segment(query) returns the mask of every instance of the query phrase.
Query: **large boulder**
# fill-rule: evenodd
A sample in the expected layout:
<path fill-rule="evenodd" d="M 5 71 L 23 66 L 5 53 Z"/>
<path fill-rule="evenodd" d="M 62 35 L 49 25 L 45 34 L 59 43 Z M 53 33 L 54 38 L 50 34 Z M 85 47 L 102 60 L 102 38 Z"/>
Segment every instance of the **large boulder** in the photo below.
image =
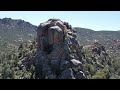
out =
<path fill-rule="evenodd" d="M 72 59 L 71 61 L 73 65 L 74 66 L 76 67 L 83 64 L 78 60 Z"/>
<path fill-rule="evenodd" d="M 59 43 L 63 41 L 63 33 L 61 28 L 57 26 L 53 26 L 52 28 L 51 26 L 48 30 L 48 43 L 51 45 Z"/>
<path fill-rule="evenodd" d="M 65 26 L 65 24 L 64 26 L 62 21 L 56 21 L 56 26 L 60 27 L 64 32 Z"/>

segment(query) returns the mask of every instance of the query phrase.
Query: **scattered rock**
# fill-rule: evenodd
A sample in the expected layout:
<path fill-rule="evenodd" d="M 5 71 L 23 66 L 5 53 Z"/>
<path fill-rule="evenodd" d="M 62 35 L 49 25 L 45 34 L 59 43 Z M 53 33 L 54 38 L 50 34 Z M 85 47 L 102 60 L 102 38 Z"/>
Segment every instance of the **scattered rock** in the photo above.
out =
<path fill-rule="evenodd" d="M 74 66 L 76 67 L 83 64 L 78 60 L 72 59 L 71 61 L 73 65 Z"/>

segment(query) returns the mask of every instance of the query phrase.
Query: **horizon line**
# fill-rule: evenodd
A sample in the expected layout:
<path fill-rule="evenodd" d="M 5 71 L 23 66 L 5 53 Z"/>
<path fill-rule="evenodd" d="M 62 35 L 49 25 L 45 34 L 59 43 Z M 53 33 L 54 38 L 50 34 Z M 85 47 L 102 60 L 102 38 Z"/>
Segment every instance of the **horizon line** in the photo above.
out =
<path fill-rule="evenodd" d="M 75 27 L 71 26 L 74 28 L 78 28 L 89 29 L 93 31 L 120 31 L 120 30 L 96 30 L 89 28 L 77 26 L 73 26 Z M 22 20 L 26 22 L 28 22 L 33 25 L 35 26 L 39 26 L 37 25 L 36 25 L 30 22 L 20 18 L 15 19 L 17 18 L 5 17 L 3 18 L 0 18 L 1 19 L 5 19 L 5 18 L 15 20 Z M 42 23 L 41 21 L 40 23 Z M 68 23 L 69 23 L 69 22 L 68 21 Z"/>

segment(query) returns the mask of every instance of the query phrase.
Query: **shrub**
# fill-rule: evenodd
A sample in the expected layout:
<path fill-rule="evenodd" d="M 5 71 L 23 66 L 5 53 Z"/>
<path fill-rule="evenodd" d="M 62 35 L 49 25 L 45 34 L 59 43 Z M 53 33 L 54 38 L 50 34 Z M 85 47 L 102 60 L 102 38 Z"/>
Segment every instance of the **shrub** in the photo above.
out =
<path fill-rule="evenodd" d="M 93 75 L 91 79 L 107 79 L 106 76 L 105 72 L 101 71 L 98 71 L 94 74 L 96 75 Z"/>

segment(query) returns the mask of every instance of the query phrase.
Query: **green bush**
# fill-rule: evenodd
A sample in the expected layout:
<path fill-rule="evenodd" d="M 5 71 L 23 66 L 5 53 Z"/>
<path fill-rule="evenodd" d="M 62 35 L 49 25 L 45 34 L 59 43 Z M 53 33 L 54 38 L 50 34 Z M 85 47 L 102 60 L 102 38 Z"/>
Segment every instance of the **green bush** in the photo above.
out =
<path fill-rule="evenodd" d="M 85 70 L 89 72 L 91 76 L 95 74 L 96 70 L 94 66 L 90 64 L 86 64 L 85 66 Z"/>
<path fill-rule="evenodd" d="M 105 68 L 100 70 L 95 73 L 96 74 L 92 76 L 92 79 L 109 79 L 110 78 L 109 67 L 107 65 Z"/>
<path fill-rule="evenodd" d="M 31 55 L 36 52 L 36 42 L 34 41 L 33 40 L 32 44 L 26 43 L 21 43 L 19 47 L 18 48 L 14 48 L 6 47 L 5 50 L 0 52 L 0 79 L 27 79 L 34 78 L 34 66 L 31 66 L 30 70 L 26 70 L 26 69 L 25 67 L 20 70 L 18 62 L 24 58 L 29 56 L 33 56 Z"/>
<path fill-rule="evenodd" d="M 91 79 L 107 79 L 106 76 L 105 72 L 101 71 L 98 71 L 94 74 L 96 75 L 93 75 Z"/>

